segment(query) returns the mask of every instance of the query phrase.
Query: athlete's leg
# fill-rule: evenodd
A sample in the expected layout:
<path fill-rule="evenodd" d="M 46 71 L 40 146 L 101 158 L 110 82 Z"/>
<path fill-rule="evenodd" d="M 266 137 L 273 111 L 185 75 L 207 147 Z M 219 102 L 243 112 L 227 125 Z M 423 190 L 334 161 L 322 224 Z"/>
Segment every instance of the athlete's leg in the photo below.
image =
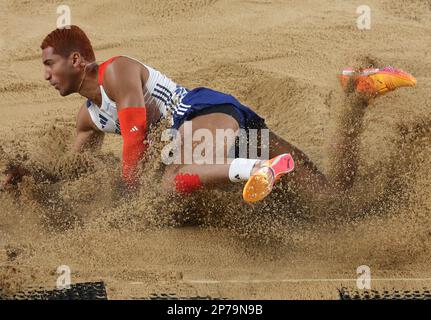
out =
<path fill-rule="evenodd" d="M 343 191 L 350 189 L 353 185 L 355 177 L 357 173 L 359 158 L 358 154 L 359 150 L 359 137 L 362 131 L 365 111 L 369 103 L 369 97 L 357 92 L 353 89 L 349 89 L 344 98 L 343 110 L 339 120 L 337 133 L 335 139 L 335 144 L 331 154 L 332 166 L 331 180 L 334 190 Z"/>
<path fill-rule="evenodd" d="M 344 103 L 336 137 L 335 147 L 332 156 L 332 173 L 330 177 L 325 177 L 301 150 L 292 145 L 272 132 L 270 132 L 270 157 L 286 152 L 291 153 L 295 161 L 295 170 L 288 178 L 302 188 L 321 194 L 334 194 L 350 189 L 353 185 L 358 167 L 359 136 L 362 131 L 365 111 L 370 101 L 376 97 L 400 87 L 407 87 L 416 85 L 416 80 L 410 75 L 394 68 L 385 68 L 383 69 L 366 69 L 358 71 L 351 69 L 346 69 L 341 77 L 345 90 Z"/>
<path fill-rule="evenodd" d="M 238 122 L 230 115 L 223 113 L 213 113 L 194 117 L 191 121 L 187 121 L 182 124 L 178 130 L 181 140 L 180 154 L 181 158 L 180 164 L 173 164 L 168 166 L 163 177 L 163 189 L 168 191 L 175 187 L 174 181 L 176 174 L 182 174 L 197 175 L 202 185 L 209 187 L 215 187 L 230 182 L 229 177 L 229 171 L 230 165 L 227 160 L 230 150 L 235 146 L 235 137 L 239 128 Z M 197 158 L 202 161 L 205 158 L 206 163 L 197 162 Z M 220 138 L 223 131 L 227 136 Z M 197 139 L 203 138 L 193 142 L 193 138 Z M 197 148 L 201 151 L 197 153 Z M 211 154 L 205 154 L 206 151 Z"/>
<path fill-rule="evenodd" d="M 295 168 L 293 172 L 288 175 L 288 180 L 313 192 L 331 192 L 332 186 L 326 177 L 309 158 L 305 153 L 287 141 L 277 135 L 277 134 L 270 130 L 269 133 L 269 157 L 271 158 L 284 153 L 291 153 L 295 163 Z"/>
<path fill-rule="evenodd" d="M 262 130 L 269 130 L 269 158 L 273 158 L 281 154 L 290 153 L 295 163 L 295 170 L 289 174 L 289 181 L 300 189 L 321 194 L 330 194 L 345 190 L 352 186 L 354 177 L 356 173 L 358 160 L 358 137 L 362 127 L 364 112 L 368 101 L 365 96 L 356 93 L 353 88 L 353 92 L 347 92 L 345 101 L 336 149 L 334 166 L 335 172 L 331 180 L 325 176 L 309 158 L 304 152 L 268 129 Z M 163 186 L 166 191 L 174 188 L 174 178 L 179 173 L 198 176 L 202 185 L 206 187 L 216 187 L 230 182 L 229 175 L 230 165 L 227 161 L 228 150 L 234 147 L 235 139 L 229 139 L 217 141 L 217 130 L 231 131 L 234 137 L 239 127 L 237 121 L 231 116 L 224 113 L 212 113 L 206 115 L 198 116 L 183 124 L 179 130 L 181 137 L 181 164 L 168 166 L 163 179 Z M 199 164 L 195 163 L 185 164 L 186 153 L 193 154 L 199 144 L 201 149 L 212 150 L 212 164 Z M 198 141 L 193 141 L 193 137 L 200 129 L 205 129 L 210 135 L 212 139 L 205 139 Z M 224 149 L 223 153 L 222 164 L 217 164 L 216 153 L 216 146 L 222 144 Z M 259 169 L 264 161 L 256 161 L 252 173 Z M 185 130 L 186 126 L 191 124 L 191 130 Z M 192 142 L 191 148 L 186 147 Z"/>
<path fill-rule="evenodd" d="M 311 191 L 318 194 L 334 194 L 349 189 L 352 185 L 357 171 L 358 161 L 358 138 L 362 128 L 364 112 L 370 98 L 403 86 L 414 86 L 416 82 L 410 75 L 402 73 L 392 68 L 387 68 L 380 70 L 361 70 L 358 77 L 352 77 L 348 79 L 346 95 L 336 149 L 334 169 L 334 173 L 331 180 L 324 176 L 302 151 L 276 135 L 275 133 L 269 131 L 269 154 L 270 158 L 286 153 L 291 154 L 295 162 L 295 170 L 289 177 L 292 184 L 297 186 L 301 189 Z M 218 165 L 215 158 L 217 144 L 214 139 L 212 145 L 207 147 L 213 150 L 213 164 L 203 165 L 195 163 L 172 166 L 167 170 L 164 179 L 166 185 L 172 184 L 173 177 L 179 173 L 190 174 L 198 176 L 201 183 L 208 186 L 226 183 L 230 180 L 229 174 L 231 165 L 227 163 Z M 238 131 L 238 123 L 233 117 L 222 113 L 214 113 L 197 117 L 192 120 L 193 127 L 189 134 L 184 129 L 184 124 L 180 129 L 183 139 L 201 129 L 207 129 L 215 138 L 217 129 Z M 259 170 L 260 166 L 269 166 L 261 161 L 253 163 L 250 173 L 254 175 L 247 183 L 244 190 L 244 195 L 248 193 L 253 195 L 254 190 L 271 190 L 274 179 L 270 179 L 271 173 L 274 177 L 274 170 Z M 227 152 L 234 144 L 233 140 L 222 143 L 225 150 L 223 160 L 227 162 Z M 248 199 L 260 199 L 270 192 L 261 192 L 260 196 L 256 194 Z M 196 141 L 188 152 L 193 152 L 197 144 L 203 144 Z M 187 153 L 183 144 L 181 148 L 181 154 Z M 284 163 L 282 171 L 289 172 L 286 165 Z"/>
<path fill-rule="evenodd" d="M 325 176 L 309 158 L 304 152 L 280 137 L 270 130 L 269 134 L 270 138 L 270 158 L 283 153 L 290 153 L 295 161 L 295 169 L 289 176 L 289 181 L 295 184 L 302 189 L 306 189 L 312 192 L 330 194 L 335 192 L 344 191 L 352 187 L 357 170 L 358 164 L 358 155 L 359 135 L 362 128 L 365 109 L 368 103 L 368 99 L 354 92 L 348 92 L 344 101 L 343 112 L 341 116 L 333 158 L 333 174 L 329 177 Z"/>
<path fill-rule="evenodd" d="M 168 192 L 174 190 L 189 193 L 203 186 L 207 189 L 235 182 L 247 182 L 243 191 L 243 196 L 246 201 L 253 202 L 258 201 L 271 192 L 274 182 L 282 175 L 293 170 L 295 163 L 289 154 L 278 155 L 269 161 L 266 157 L 261 160 L 257 159 L 241 158 L 234 158 L 236 138 L 239 133 L 239 125 L 236 119 L 228 114 L 218 112 L 198 116 L 183 124 L 178 131 L 181 139 L 181 164 L 168 166 L 163 178 L 163 189 Z M 269 176 L 265 176 L 262 181 L 261 176 L 255 177 L 252 181 L 248 178 L 262 168 L 268 170 Z M 205 150 L 204 160 L 212 162 L 204 164 L 198 162 L 203 150 Z M 186 156 L 193 154 L 193 163 L 187 165 Z M 245 147 L 249 147 L 248 141 L 239 138 L 239 143 L 247 143 Z M 199 139 L 203 133 L 206 139 Z M 242 152 L 240 145 L 238 151 Z"/>

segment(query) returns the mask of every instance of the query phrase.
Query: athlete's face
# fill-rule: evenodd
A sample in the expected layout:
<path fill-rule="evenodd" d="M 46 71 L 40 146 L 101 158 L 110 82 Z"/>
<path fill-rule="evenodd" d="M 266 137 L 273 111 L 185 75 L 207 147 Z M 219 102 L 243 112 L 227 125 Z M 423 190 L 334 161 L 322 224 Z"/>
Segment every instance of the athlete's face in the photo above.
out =
<path fill-rule="evenodd" d="M 81 60 L 79 54 L 80 53 L 73 53 L 68 57 L 66 58 L 60 55 L 54 53 L 54 49 L 52 47 L 48 47 L 42 50 L 42 61 L 44 65 L 44 76 L 45 80 L 49 81 L 51 85 L 55 87 L 55 89 L 59 91 L 60 95 L 66 96 L 77 91 L 81 80 L 82 74 Z"/>

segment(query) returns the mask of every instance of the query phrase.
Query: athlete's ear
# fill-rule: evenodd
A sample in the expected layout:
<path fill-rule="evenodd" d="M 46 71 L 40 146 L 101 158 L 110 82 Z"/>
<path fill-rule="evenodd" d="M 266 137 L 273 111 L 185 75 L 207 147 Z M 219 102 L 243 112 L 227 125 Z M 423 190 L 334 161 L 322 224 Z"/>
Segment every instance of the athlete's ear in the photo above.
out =
<path fill-rule="evenodd" d="M 71 58 L 72 64 L 74 67 L 82 66 L 81 67 L 85 66 L 85 62 L 84 62 L 82 57 L 79 52 L 74 52 L 71 54 Z"/>

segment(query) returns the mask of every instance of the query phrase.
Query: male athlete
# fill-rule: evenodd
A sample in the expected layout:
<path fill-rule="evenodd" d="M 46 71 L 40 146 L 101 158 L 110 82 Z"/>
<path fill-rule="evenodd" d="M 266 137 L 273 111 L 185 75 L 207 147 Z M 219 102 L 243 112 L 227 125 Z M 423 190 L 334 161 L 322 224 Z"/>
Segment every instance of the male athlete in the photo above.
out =
<path fill-rule="evenodd" d="M 123 141 L 123 180 L 132 188 L 138 185 L 138 166 L 148 146 L 145 140 L 150 126 L 154 126 L 163 118 L 170 117 L 172 128 L 178 130 L 181 139 L 181 155 L 187 147 L 189 152 L 193 152 L 197 145 L 185 146 L 184 142 L 199 129 L 208 129 L 215 138 L 217 129 L 238 131 L 252 129 L 269 130 L 269 160 L 250 159 L 246 157 L 234 159 L 230 164 L 227 160 L 228 151 L 224 153 L 224 164 L 217 164 L 214 151 L 214 164 L 181 163 L 168 165 L 162 180 L 164 190 L 182 193 L 190 193 L 200 188 L 209 188 L 227 183 L 245 181 L 243 197 L 246 202 L 260 201 L 270 193 L 275 182 L 288 173 L 289 179 L 300 184 L 312 184 L 313 192 L 338 192 L 351 188 L 357 167 L 356 133 L 348 130 L 341 131 L 338 143 L 339 156 L 344 164 L 339 167 L 339 172 L 329 179 L 324 176 L 303 152 L 268 129 L 263 119 L 232 96 L 202 87 L 190 90 L 177 84 L 163 74 L 135 59 L 125 56 L 115 56 L 97 65 L 91 42 L 77 25 L 69 28 L 57 29 L 46 36 L 41 45 L 43 63 L 45 67 L 44 77 L 63 97 L 76 92 L 87 99 L 78 112 L 76 127 L 77 135 L 71 150 L 75 152 L 100 145 L 105 133 L 121 134 Z M 360 94 L 364 102 L 362 109 L 366 107 L 369 100 L 400 87 L 415 86 L 416 80 L 410 75 L 400 70 L 389 67 L 382 69 L 345 69 L 340 77 L 344 86 Z M 7 176 L 4 185 L 12 183 L 30 172 L 19 166 Z M 231 150 L 236 142 L 223 141 L 225 150 Z M 351 116 L 358 117 L 355 122 L 362 122 L 363 111 Z M 191 124 L 191 132 L 184 129 L 186 123 Z"/>

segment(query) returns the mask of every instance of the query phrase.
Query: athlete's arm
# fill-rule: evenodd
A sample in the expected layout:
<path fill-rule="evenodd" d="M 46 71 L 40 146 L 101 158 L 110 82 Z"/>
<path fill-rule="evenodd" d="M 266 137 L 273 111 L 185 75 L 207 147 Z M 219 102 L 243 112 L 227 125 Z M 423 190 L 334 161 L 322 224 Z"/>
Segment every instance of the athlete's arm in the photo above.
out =
<path fill-rule="evenodd" d="M 86 103 L 84 102 L 79 111 L 77 116 L 76 125 L 76 135 L 75 140 L 72 146 L 72 152 L 80 152 L 84 150 L 99 150 L 103 142 L 104 137 L 104 133 L 97 128 L 93 122 L 89 113 L 86 106 Z"/>
<path fill-rule="evenodd" d="M 30 174 L 30 172 L 21 166 L 17 166 L 10 168 L 7 170 L 5 179 L 0 183 L 0 191 L 6 188 L 6 186 L 15 184 L 21 181 L 23 177 Z"/>
<path fill-rule="evenodd" d="M 137 65 L 126 58 L 121 57 L 117 59 L 107 67 L 104 77 L 104 86 L 107 94 L 115 100 L 117 108 L 123 142 L 123 178 L 129 187 L 135 187 L 138 183 L 138 177 L 139 171 L 138 164 L 142 159 L 147 147 L 147 143 L 145 142 L 147 131 L 147 110 L 145 103 L 143 89 L 143 82 L 141 70 Z"/>
<path fill-rule="evenodd" d="M 102 144 L 104 136 L 104 133 L 95 126 L 89 114 L 85 102 L 81 107 L 78 113 L 76 125 L 76 137 L 72 147 L 72 152 L 80 152 L 83 150 L 96 150 L 100 148 Z M 12 185 L 21 181 L 24 176 L 33 174 L 31 172 L 21 165 L 11 167 L 7 170 L 5 179 L 0 184 L 0 190 L 4 188 L 8 185 Z"/>

